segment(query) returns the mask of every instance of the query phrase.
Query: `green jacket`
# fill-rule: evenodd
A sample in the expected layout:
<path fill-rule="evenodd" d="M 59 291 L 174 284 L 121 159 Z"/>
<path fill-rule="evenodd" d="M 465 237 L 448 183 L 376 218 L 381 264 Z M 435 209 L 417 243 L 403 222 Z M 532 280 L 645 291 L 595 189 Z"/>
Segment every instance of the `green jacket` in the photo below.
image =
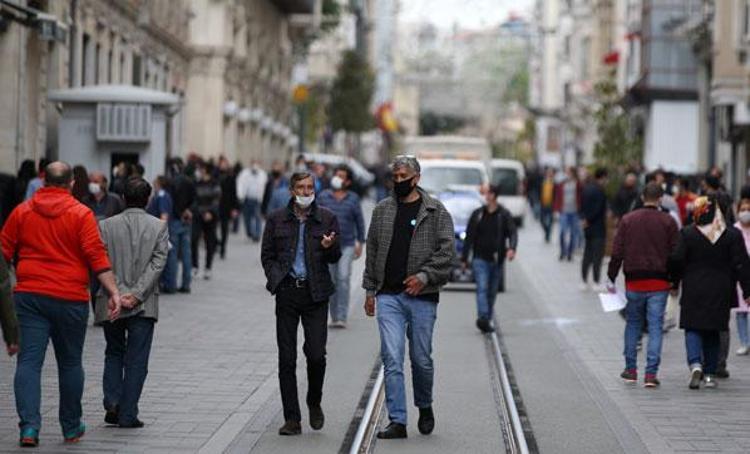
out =
<path fill-rule="evenodd" d="M 0 256 L 0 325 L 2 326 L 3 338 L 6 344 L 18 344 L 18 324 L 11 292 L 11 284 L 10 275 L 7 264 L 2 256 Z"/>

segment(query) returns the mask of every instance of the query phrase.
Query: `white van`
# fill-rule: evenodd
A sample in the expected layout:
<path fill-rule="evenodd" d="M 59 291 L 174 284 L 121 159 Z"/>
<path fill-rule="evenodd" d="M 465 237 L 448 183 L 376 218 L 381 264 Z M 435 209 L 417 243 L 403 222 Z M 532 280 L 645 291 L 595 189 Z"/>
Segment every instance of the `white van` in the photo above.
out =
<path fill-rule="evenodd" d="M 474 190 L 479 191 L 482 185 L 487 184 L 489 180 L 485 165 L 479 161 L 443 159 L 423 159 L 419 161 L 421 169 L 420 186 L 430 193 L 436 195 L 442 192 L 452 190 Z"/>
<path fill-rule="evenodd" d="M 523 225 L 524 220 L 527 208 L 527 203 L 524 189 L 525 175 L 524 165 L 519 161 L 507 159 L 494 159 L 490 161 L 489 170 L 490 183 L 495 186 L 499 186 L 498 202 L 503 206 L 510 211 L 516 222 L 519 226 Z"/>

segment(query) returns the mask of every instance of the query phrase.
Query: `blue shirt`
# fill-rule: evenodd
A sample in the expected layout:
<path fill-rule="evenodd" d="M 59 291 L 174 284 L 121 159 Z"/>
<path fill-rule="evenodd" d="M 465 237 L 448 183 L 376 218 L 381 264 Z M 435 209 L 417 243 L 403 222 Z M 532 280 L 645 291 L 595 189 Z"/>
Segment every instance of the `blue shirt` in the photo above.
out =
<path fill-rule="evenodd" d="M 305 260 L 305 222 L 300 222 L 299 226 L 297 246 L 296 251 L 295 258 L 292 269 L 292 275 L 297 278 L 304 279 L 307 277 L 307 272 Z"/>
<path fill-rule="evenodd" d="M 361 243 L 365 243 L 365 231 L 363 214 L 359 197 L 354 193 L 348 190 L 345 197 L 341 200 L 336 199 L 332 190 L 324 190 L 318 197 L 318 204 L 332 212 L 336 216 L 339 226 L 338 236 L 341 246 L 345 247 L 354 245 L 355 240 Z"/>
<path fill-rule="evenodd" d="M 170 194 L 164 190 L 160 190 L 151 200 L 148 205 L 146 211 L 154 217 L 161 218 L 163 214 L 168 214 L 168 220 L 171 216 L 173 211 L 173 203 Z"/>

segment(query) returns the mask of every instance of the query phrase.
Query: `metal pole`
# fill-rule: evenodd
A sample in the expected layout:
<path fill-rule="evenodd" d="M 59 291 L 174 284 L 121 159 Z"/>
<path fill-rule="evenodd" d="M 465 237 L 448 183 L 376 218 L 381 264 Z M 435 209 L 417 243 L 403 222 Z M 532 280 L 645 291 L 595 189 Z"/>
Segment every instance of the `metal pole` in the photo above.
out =
<path fill-rule="evenodd" d="M 297 110 L 298 108 L 299 128 L 299 133 L 298 150 L 301 155 L 305 152 L 305 134 L 306 130 L 305 119 L 305 104 L 298 104 Z"/>

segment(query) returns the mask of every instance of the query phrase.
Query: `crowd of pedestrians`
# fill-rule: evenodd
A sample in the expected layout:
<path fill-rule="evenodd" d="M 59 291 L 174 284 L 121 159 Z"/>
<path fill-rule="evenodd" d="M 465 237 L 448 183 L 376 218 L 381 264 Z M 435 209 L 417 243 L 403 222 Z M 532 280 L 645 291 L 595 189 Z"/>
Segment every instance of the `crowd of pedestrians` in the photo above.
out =
<path fill-rule="evenodd" d="M 663 334 L 675 326 L 679 314 L 679 326 L 684 332 L 686 357 L 689 373 L 688 385 L 692 389 L 717 387 L 717 379 L 728 379 L 727 359 L 729 354 L 731 313 L 735 312 L 740 346 L 735 353 L 746 356 L 750 351 L 747 317 L 750 292 L 750 186 L 742 188 L 739 202 L 735 204 L 724 185 L 721 171 L 715 168 L 701 176 L 679 176 L 660 170 L 647 174 L 635 170 L 624 173 L 620 186 L 611 193 L 607 171 L 597 168 L 591 176 L 587 168 L 571 168 L 561 172 L 547 168 L 543 177 L 529 181 L 539 181 L 537 204 L 545 241 L 549 242 L 555 216 L 559 224 L 560 261 L 572 261 L 576 250 L 583 248 L 581 266 L 582 290 L 589 291 L 589 270 L 593 275 L 594 288 L 600 293 L 618 293 L 615 282 L 622 269 L 624 276 L 625 309 L 621 313 L 626 321 L 624 333 L 624 369 L 620 377 L 628 383 L 638 382 L 637 355 L 643 336 L 647 336 L 644 387 L 660 386 L 658 373 L 661 357 Z M 612 249 L 605 286 L 600 280 L 600 269 L 608 243 Z"/>

